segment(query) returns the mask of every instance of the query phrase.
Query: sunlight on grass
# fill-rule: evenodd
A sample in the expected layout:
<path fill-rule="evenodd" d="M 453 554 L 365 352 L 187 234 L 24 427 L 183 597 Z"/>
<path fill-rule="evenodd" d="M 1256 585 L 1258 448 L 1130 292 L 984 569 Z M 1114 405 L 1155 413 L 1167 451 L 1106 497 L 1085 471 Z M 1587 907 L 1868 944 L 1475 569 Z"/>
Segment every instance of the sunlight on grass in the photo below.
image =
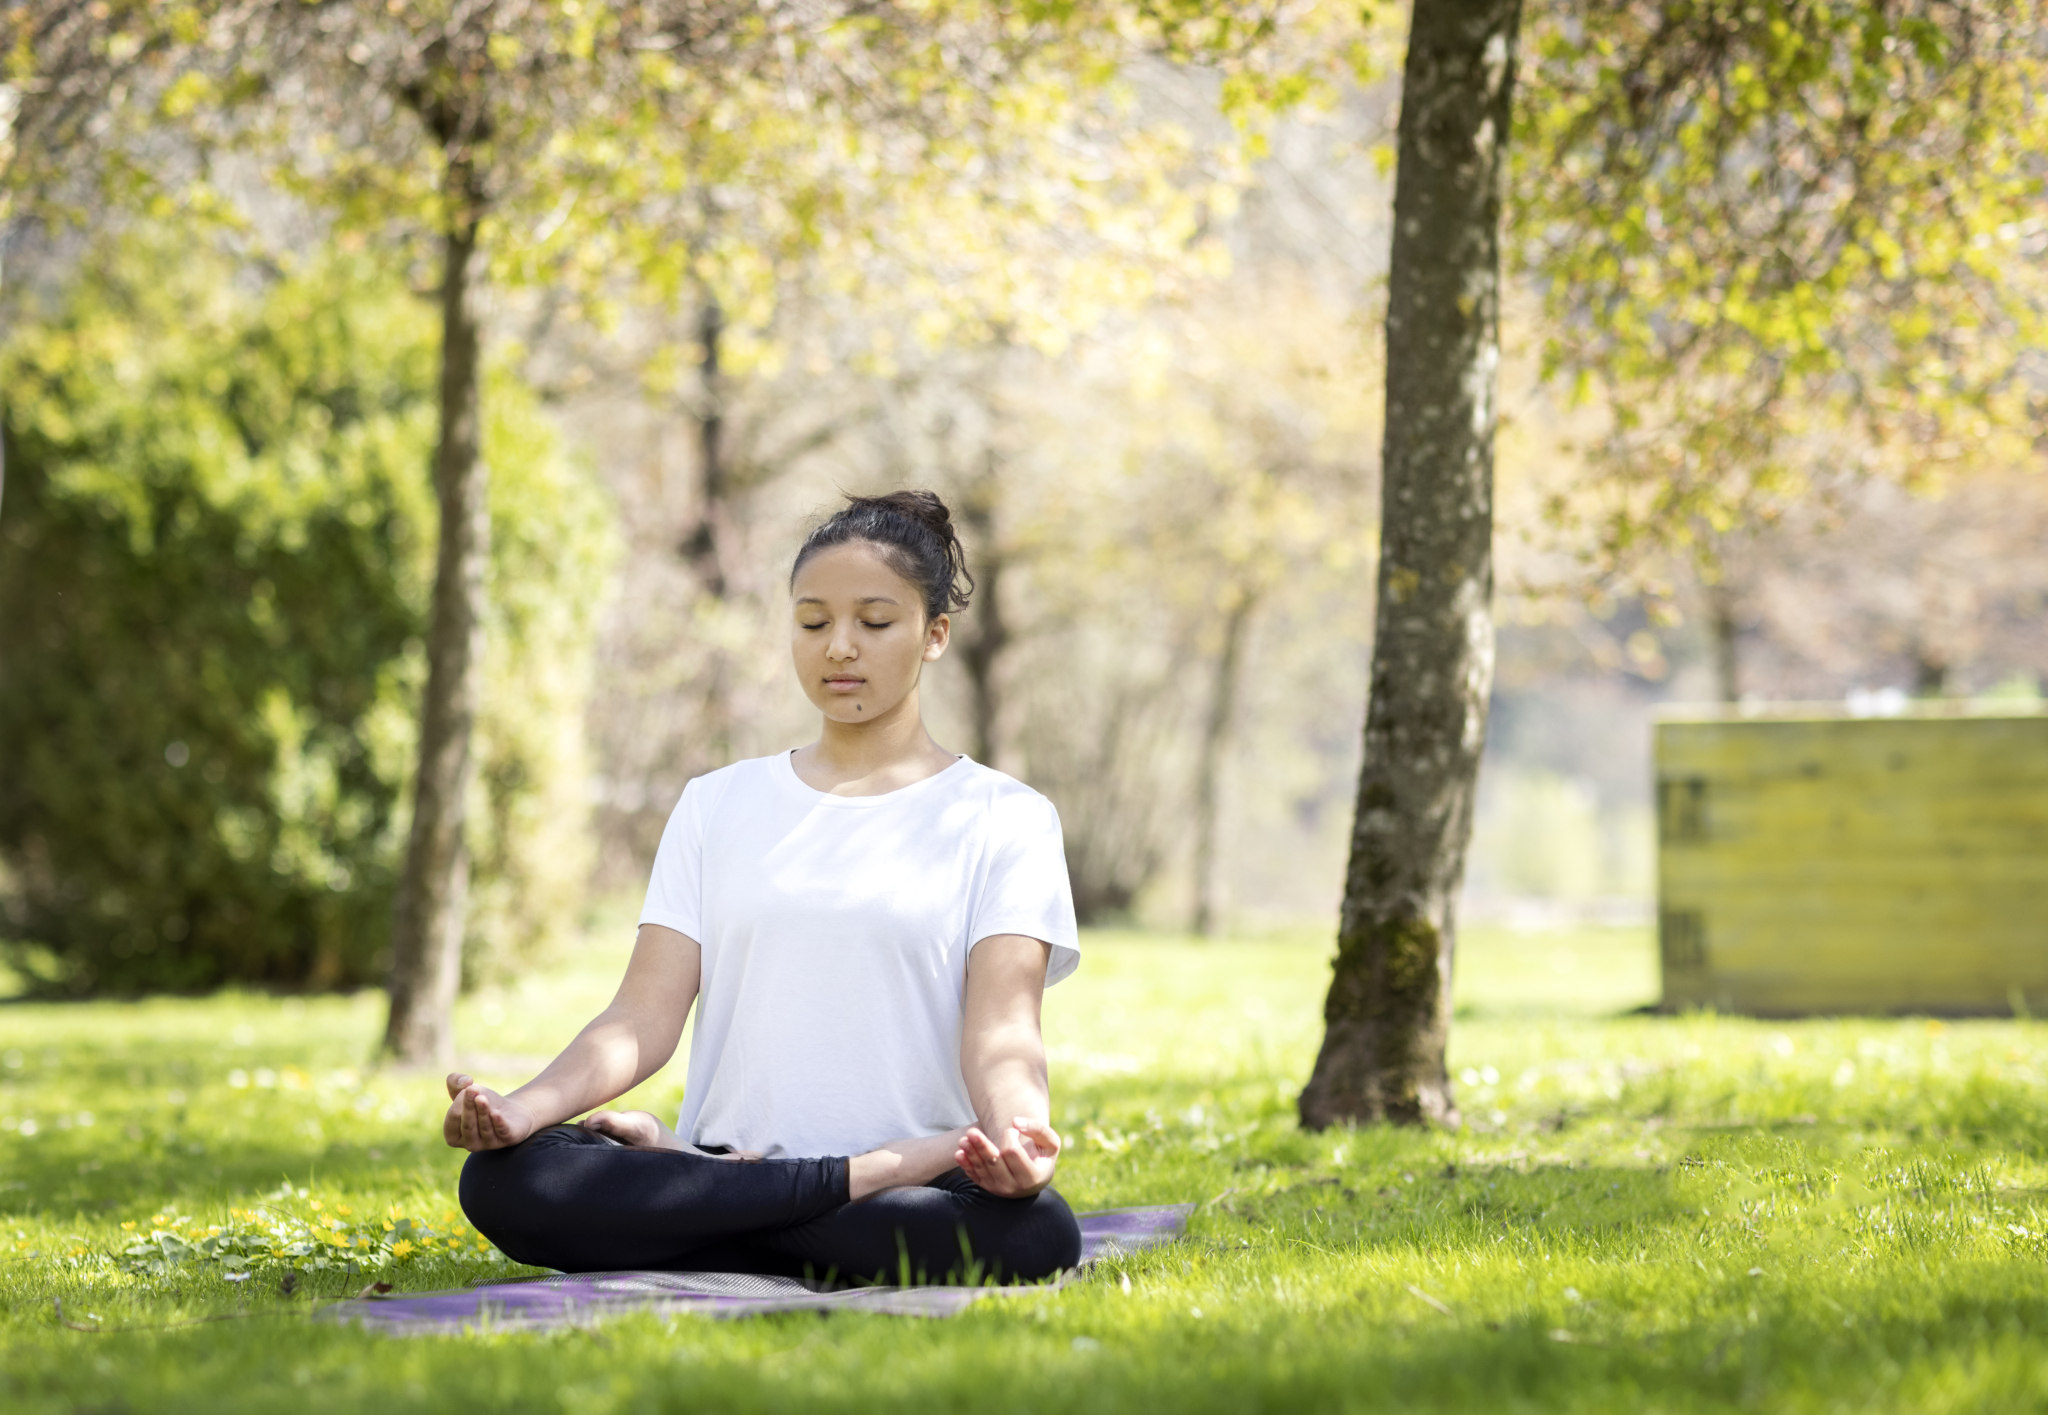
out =
<path fill-rule="evenodd" d="M 1651 940 L 1640 929 L 1527 934 L 1471 929 L 1463 942 L 1452 1063 L 1468 1126 L 1458 1134 L 1298 1130 L 1292 1103 L 1317 1046 L 1328 942 L 1316 934 L 1222 943 L 1094 933 L 1081 974 L 1047 995 L 1047 1029 L 1068 1152 L 1060 1185 L 1077 1206 L 1198 1202 L 1187 1243 L 1109 1264 L 1064 1289 L 935 1323 L 880 1318 L 622 1319 L 595 1333 L 392 1341 L 303 1322 L 312 1303 L 378 1279 L 420 1289 L 523 1273 L 481 1245 L 452 1207 L 458 1158 L 438 1142 L 439 1081 L 377 1073 L 368 1064 L 382 999 L 256 997 L 0 1007 L 0 1401 L 11 1411 L 445 1408 L 607 1412 L 677 1408 L 1194 1409 L 2005 1409 L 2048 1402 L 2042 1077 L 2048 1073 L 2048 1026 L 2024 1021 L 1820 1020 L 1795 1023 L 1630 1014 L 1656 992 Z M 607 1000 L 625 951 L 616 919 L 567 966 L 479 992 L 461 1010 L 467 1063 L 492 1081 L 515 1082 Z M 665 1110 L 680 1097 L 681 1060 L 635 1096 Z M 58 1325 L 54 1298 L 77 1326 L 113 1328 L 227 1317 L 204 1325 L 92 1334 Z"/>

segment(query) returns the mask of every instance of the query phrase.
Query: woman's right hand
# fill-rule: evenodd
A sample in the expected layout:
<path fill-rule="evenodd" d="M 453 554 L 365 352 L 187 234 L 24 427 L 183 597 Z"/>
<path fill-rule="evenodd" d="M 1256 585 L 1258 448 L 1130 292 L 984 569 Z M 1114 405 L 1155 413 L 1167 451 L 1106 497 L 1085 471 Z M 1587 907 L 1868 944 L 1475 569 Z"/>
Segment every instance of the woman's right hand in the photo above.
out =
<path fill-rule="evenodd" d="M 527 1139 L 538 1127 L 534 1116 L 523 1104 L 485 1088 L 463 1073 L 450 1073 L 446 1083 L 452 1101 L 444 1119 L 444 1139 L 449 1146 L 473 1152 L 512 1147 Z"/>

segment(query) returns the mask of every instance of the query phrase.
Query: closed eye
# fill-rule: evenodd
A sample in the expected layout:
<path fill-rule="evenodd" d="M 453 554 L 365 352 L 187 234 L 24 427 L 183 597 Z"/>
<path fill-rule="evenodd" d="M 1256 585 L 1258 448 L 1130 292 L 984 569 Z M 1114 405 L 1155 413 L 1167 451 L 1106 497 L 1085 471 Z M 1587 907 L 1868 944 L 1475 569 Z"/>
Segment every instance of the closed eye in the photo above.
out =
<path fill-rule="evenodd" d="M 876 630 L 884 629 L 891 626 L 894 621 L 886 621 L 878 622 L 862 620 L 862 624 L 866 627 Z"/>

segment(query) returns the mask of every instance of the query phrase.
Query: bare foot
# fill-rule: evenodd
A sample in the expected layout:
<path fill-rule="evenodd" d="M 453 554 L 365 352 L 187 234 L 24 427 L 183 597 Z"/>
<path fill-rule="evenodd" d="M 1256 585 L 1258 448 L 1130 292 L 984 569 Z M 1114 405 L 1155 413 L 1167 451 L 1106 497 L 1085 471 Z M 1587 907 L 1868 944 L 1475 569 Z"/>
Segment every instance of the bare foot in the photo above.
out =
<path fill-rule="evenodd" d="M 598 1110 L 587 1116 L 581 1123 L 583 1127 L 616 1140 L 630 1147 L 667 1150 L 736 1162 L 759 1162 L 762 1157 L 759 1153 L 741 1151 L 723 1155 L 712 1155 L 684 1140 L 657 1117 L 646 1111 L 628 1111 Z"/>
<path fill-rule="evenodd" d="M 892 1142 L 877 1149 L 849 1158 L 849 1197 L 857 1202 L 883 1189 L 924 1185 L 958 1164 L 956 1153 L 972 1127 L 963 1127 L 937 1136 L 919 1137 Z"/>
<path fill-rule="evenodd" d="M 584 1128 L 606 1136 L 628 1146 L 640 1148 L 681 1150 L 684 1146 L 679 1137 L 655 1116 L 645 1111 L 598 1110 L 585 1117 L 580 1123 Z"/>

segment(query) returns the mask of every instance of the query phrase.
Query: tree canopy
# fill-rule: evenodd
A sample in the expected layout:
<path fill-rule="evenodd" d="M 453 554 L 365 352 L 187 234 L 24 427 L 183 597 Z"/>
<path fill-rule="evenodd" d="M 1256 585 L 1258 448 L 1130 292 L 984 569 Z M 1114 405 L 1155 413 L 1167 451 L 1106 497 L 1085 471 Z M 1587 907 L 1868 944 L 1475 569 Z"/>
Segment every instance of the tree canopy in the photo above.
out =
<path fill-rule="evenodd" d="M 1603 477 L 1577 501 L 1560 492 L 1553 514 L 1594 520 L 1598 561 L 1618 565 L 1641 548 L 1710 538 L 1845 473 L 1880 472 L 1919 482 L 2011 460 L 2038 417 L 2041 338 L 2048 294 L 2042 276 L 2048 137 L 2039 98 L 2048 70 L 2048 12 L 2039 3 L 1978 0 L 1740 0 L 1601 5 L 1566 2 L 1535 11 L 1528 99 L 1518 123 L 1517 252 L 1542 295 L 1544 371 L 1600 402 L 1609 427 L 1588 449 Z"/>

